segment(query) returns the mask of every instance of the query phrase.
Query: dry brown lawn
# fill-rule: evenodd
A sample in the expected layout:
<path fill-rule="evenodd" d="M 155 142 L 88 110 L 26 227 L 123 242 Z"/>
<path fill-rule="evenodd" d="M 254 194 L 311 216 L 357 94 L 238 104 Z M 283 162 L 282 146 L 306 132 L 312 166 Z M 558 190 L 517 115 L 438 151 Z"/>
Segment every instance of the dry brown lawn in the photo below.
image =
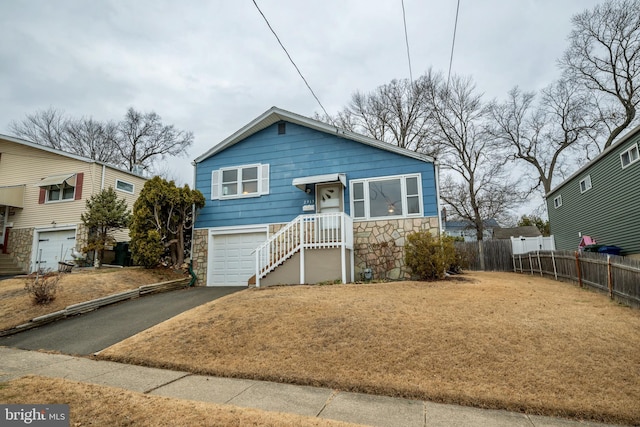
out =
<path fill-rule="evenodd" d="M 82 270 L 69 274 L 65 274 L 59 283 L 61 289 L 57 292 L 55 300 L 47 305 L 34 305 L 25 288 L 26 278 L 16 278 L 0 281 L 0 331 L 22 324 L 33 318 L 61 310 L 70 305 L 91 300 L 124 291 L 134 289 L 140 286 L 185 277 L 181 274 L 167 269 L 152 270 L 134 267 L 118 269 L 112 268 Z"/>
<path fill-rule="evenodd" d="M 233 406 L 173 399 L 157 396 L 152 396 L 105 386 L 86 384 L 68 380 L 30 376 L 0 384 L 0 402 L 8 404 L 20 403 L 69 404 L 70 412 L 70 425 L 75 426 L 240 426 L 308 426 L 325 427 L 356 426 L 351 424 L 296 415 L 241 408 Z"/>
<path fill-rule="evenodd" d="M 515 273 L 472 273 L 459 279 L 433 283 L 413 282 L 353 285 L 276 287 L 239 292 L 187 312 L 102 351 L 100 358 L 124 362 L 183 370 L 197 373 L 268 380 L 474 406 L 621 423 L 640 424 L 640 312 L 611 302 L 606 296 L 583 290 L 571 284 Z"/>

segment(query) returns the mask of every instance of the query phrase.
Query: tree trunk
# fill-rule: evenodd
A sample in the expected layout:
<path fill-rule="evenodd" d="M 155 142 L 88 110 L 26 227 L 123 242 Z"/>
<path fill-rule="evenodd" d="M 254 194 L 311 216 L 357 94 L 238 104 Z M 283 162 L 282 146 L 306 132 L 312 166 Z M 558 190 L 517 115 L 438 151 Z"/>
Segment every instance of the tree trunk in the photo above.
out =
<path fill-rule="evenodd" d="M 483 246 L 483 242 L 482 240 L 478 240 L 478 254 L 480 263 L 480 267 L 481 271 L 485 271 L 485 262 Z"/>
<path fill-rule="evenodd" d="M 177 259 L 176 266 L 181 267 L 184 262 L 184 230 L 183 226 L 179 226 L 177 232 Z"/>

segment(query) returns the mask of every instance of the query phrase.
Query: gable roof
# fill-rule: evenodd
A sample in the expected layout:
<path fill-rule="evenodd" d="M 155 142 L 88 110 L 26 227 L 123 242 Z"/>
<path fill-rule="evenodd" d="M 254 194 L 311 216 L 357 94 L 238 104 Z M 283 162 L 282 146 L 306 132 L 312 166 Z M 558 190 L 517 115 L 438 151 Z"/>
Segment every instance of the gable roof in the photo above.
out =
<path fill-rule="evenodd" d="M 93 159 L 46 146 L 23 139 L 2 134 L 0 134 L 0 140 L 4 140 L 13 143 L 51 153 L 76 160 L 87 163 L 94 163 L 103 166 L 134 176 L 145 179 L 147 178 L 133 172 L 119 168 L 113 165 L 103 162 L 97 161 Z"/>
<path fill-rule="evenodd" d="M 195 159 L 194 162 L 198 163 L 266 128 L 278 122 L 285 121 L 354 141 L 370 146 L 427 162 L 436 163 L 435 159 L 429 156 L 409 150 L 359 134 L 313 119 L 294 113 L 284 110 L 274 106 L 261 115 L 256 118 L 227 138 L 214 146 L 209 150 Z"/>
<path fill-rule="evenodd" d="M 584 172 L 597 162 L 608 155 L 612 151 L 618 148 L 619 146 L 640 133 L 640 125 L 632 129 L 619 140 L 614 143 L 608 147 L 593 159 L 583 166 L 554 188 L 548 192 L 545 196 L 547 198 L 554 193 Z"/>
<path fill-rule="evenodd" d="M 535 237 L 543 235 L 536 226 L 519 226 L 521 227 L 503 228 L 497 228 L 493 230 L 494 234 L 494 239 L 510 239 L 510 237 Z"/>

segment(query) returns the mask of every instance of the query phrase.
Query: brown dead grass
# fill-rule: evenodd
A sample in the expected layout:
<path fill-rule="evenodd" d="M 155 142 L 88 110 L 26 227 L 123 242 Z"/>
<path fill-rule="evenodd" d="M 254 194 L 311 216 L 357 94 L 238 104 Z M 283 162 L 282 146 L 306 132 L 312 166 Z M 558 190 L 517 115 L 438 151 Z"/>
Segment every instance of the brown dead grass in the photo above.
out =
<path fill-rule="evenodd" d="M 178 369 L 197 373 L 285 382 L 475 406 L 622 423 L 640 424 L 640 312 L 610 302 L 605 296 L 580 289 L 573 285 L 531 276 L 508 273 L 475 273 L 464 276 L 469 280 L 430 283 L 410 282 L 363 285 L 273 287 L 236 293 L 180 315 L 102 351 L 101 358 L 150 366 Z"/>
<path fill-rule="evenodd" d="M 307 426 L 325 427 L 354 426 L 353 424 L 288 414 L 241 408 L 229 405 L 222 405 L 152 396 L 110 387 L 82 383 L 68 380 L 30 376 L 0 384 L 0 402 L 8 404 L 28 403 L 53 404 L 69 404 L 70 412 L 70 425 L 75 426 L 212 426 Z"/>
<path fill-rule="evenodd" d="M 83 302 L 128 290 L 134 289 L 140 286 L 184 277 L 181 273 L 177 273 L 171 270 L 157 269 L 153 270 L 134 267 L 134 268 L 85 270 L 64 275 L 59 284 L 61 288 L 57 293 L 54 301 L 46 305 L 34 305 L 25 288 L 26 278 L 16 278 L 0 281 L 0 330 L 6 330 L 26 322 L 33 318 L 61 310 L 70 305 Z"/>

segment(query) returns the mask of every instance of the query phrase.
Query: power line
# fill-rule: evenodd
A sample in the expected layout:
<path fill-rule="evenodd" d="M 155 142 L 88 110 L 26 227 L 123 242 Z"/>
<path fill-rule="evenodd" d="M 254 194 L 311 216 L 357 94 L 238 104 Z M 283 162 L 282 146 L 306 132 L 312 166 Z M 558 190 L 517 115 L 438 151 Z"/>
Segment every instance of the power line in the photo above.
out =
<path fill-rule="evenodd" d="M 448 90 L 450 78 L 451 73 L 454 50 L 456 36 L 458 19 L 459 13 L 460 4 L 460 0 L 457 1 L 457 6 L 455 20 L 453 36 L 451 51 L 450 58 L 448 74 L 447 81 L 447 90 Z"/>
<path fill-rule="evenodd" d="M 333 122 L 333 121 L 309 84 L 294 61 L 274 30 L 266 17 L 259 7 L 255 0 L 252 0 L 255 6 L 263 18 L 267 25 L 271 31 L 286 54 L 288 58 L 302 79 L 313 96 L 324 112 L 326 117 Z"/>
<path fill-rule="evenodd" d="M 409 43 L 408 38 L 406 20 L 405 8 L 404 4 L 404 0 L 401 0 L 404 28 L 405 38 L 407 53 L 408 62 L 410 79 L 411 83 L 413 83 L 412 73 L 412 69 L 410 55 Z"/>

